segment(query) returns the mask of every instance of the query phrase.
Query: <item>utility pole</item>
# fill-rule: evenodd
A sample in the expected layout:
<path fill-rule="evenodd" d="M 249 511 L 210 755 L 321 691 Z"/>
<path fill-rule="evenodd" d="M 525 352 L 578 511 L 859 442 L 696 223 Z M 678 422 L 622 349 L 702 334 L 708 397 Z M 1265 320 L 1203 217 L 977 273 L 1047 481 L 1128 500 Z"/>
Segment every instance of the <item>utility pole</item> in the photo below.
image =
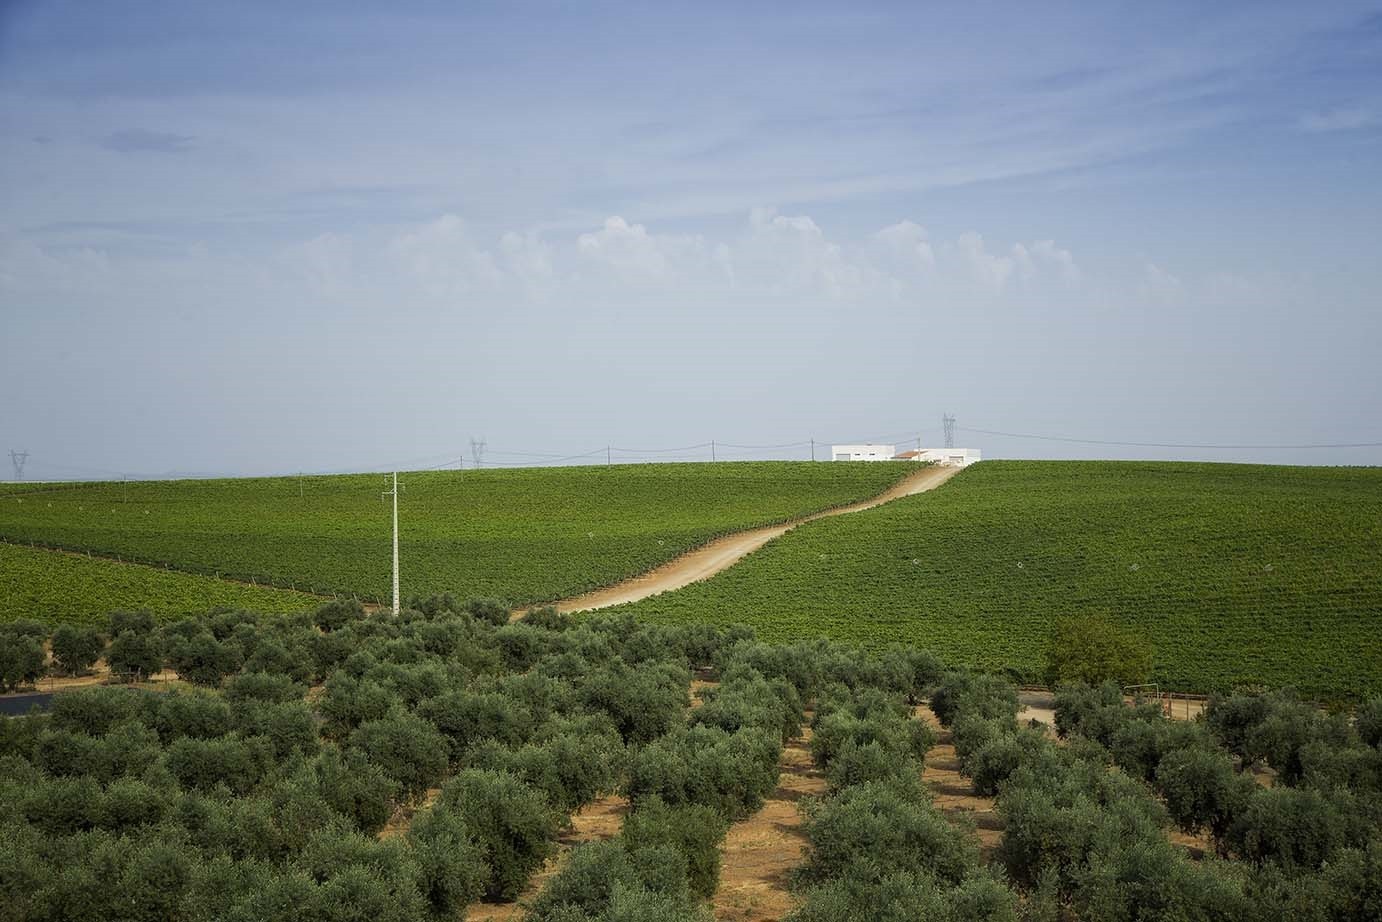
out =
<path fill-rule="evenodd" d="M 122 502 L 128 504 L 128 475 L 122 475 Z"/>
<path fill-rule="evenodd" d="M 712 438 L 711 446 L 712 462 L 716 461 L 716 449 L 715 442 Z"/>
<path fill-rule="evenodd" d="M 23 480 L 24 467 L 29 455 L 28 450 L 17 451 L 12 448 L 9 452 L 14 471 L 14 479 L 17 481 Z"/>
<path fill-rule="evenodd" d="M 612 462 L 611 447 L 607 445 L 607 466 L 611 466 Z"/>
<path fill-rule="evenodd" d="M 811 459 L 813 462 L 816 460 L 815 451 L 815 441 L 813 437 L 810 441 L 811 447 Z"/>
<path fill-rule="evenodd" d="M 399 552 L 398 505 L 398 488 L 397 471 L 392 474 L 392 489 L 380 495 L 392 497 L 392 521 L 393 525 L 392 546 L 392 589 L 393 611 L 394 615 L 398 615 L 400 611 Z"/>
<path fill-rule="evenodd" d="M 303 472 L 300 471 L 298 479 L 299 481 L 299 495 L 300 499 L 304 496 L 303 487 Z"/>

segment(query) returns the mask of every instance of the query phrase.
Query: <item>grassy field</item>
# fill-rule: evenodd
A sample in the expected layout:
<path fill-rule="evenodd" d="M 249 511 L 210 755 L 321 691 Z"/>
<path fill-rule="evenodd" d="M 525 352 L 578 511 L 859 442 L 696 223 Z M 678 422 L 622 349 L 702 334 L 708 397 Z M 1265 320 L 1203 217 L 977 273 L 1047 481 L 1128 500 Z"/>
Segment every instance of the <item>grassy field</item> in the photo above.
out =
<path fill-rule="evenodd" d="M 1382 691 L 1382 469 L 1314 468 L 1203 464 L 1090 462 L 984 462 L 934 492 L 799 528 L 714 579 L 630 606 L 638 616 L 661 621 L 748 622 L 770 641 L 816 634 L 872 645 L 899 640 L 931 648 L 949 660 L 1037 676 L 1051 624 L 1061 616 L 1099 611 L 1138 628 L 1155 645 L 1156 679 L 1180 690 L 1217 690 L 1240 683 L 1293 684 L 1309 695 L 1350 697 Z"/>
<path fill-rule="evenodd" d="M 451 592 L 459 596 L 495 596 L 520 604 L 567 597 L 635 575 L 726 532 L 779 521 L 875 495 L 916 467 L 905 463 L 852 465 L 800 462 L 736 462 L 420 473 L 405 474 L 400 502 L 404 595 Z M 19 495 L 0 493 L 0 536 L 146 561 L 193 573 L 219 574 L 313 591 L 348 593 L 381 600 L 389 590 L 390 509 L 379 493 L 387 484 L 383 475 L 94 484 Z"/>
<path fill-rule="evenodd" d="M 49 623 L 67 622 L 103 625 L 109 611 L 147 609 L 162 621 L 223 606 L 263 612 L 285 613 L 312 609 L 322 600 L 290 591 L 246 585 L 201 576 L 78 556 L 0 543 L 0 623 L 30 617 Z"/>

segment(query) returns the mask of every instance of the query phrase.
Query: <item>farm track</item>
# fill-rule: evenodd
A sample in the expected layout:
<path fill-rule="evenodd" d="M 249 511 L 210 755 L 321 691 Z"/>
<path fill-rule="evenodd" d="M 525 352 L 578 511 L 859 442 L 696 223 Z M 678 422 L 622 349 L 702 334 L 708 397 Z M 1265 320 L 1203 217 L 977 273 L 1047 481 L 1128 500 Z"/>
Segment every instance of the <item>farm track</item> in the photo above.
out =
<path fill-rule="evenodd" d="M 663 564 L 646 573 L 579 596 L 551 603 L 561 612 L 587 611 L 633 602 L 708 578 L 724 570 L 763 545 L 798 526 L 817 519 L 870 509 L 899 498 L 933 489 L 962 469 L 928 467 L 905 477 L 877 496 L 851 504 L 821 511 L 780 524 L 738 532 L 722 537 Z M 0 538 L 1 542 L 76 558 L 98 559 L 130 567 L 177 572 L 241 586 L 288 591 L 325 601 L 349 597 L 345 595 L 330 595 L 299 588 L 239 579 L 224 575 L 211 575 L 175 566 L 160 566 L 129 560 L 114 554 L 103 554 Z M 384 605 L 361 602 L 370 614 L 387 609 Z"/>
<path fill-rule="evenodd" d="M 802 864 L 807 846 L 798 805 L 803 798 L 823 796 L 826 792 L 825 775 L 814 765 L 809 748 L 811 733 L 809 726 L 803 726 L 801 734 L 787 743 L 780 762 L 778 786 L 754 815 L 730 827 L 723 844 L 720 883 L 711 903 L 717 922 L 770 922 L 783 918 L 800 903 L 788 886 L 791 871 Z"/>
<path fill-rule="evenodd" d="M 932 490 L 963 470 L 955 467 L 928 467 L 907 476 L 882 493 L 863 501 L 818 512 L 784 523 L 738 532 L 715 540 L 668 562 L 642 575 L 573 598 L 552 603 L 560 612 L 577 612 L 595 610 L 638 601 L 707 579 L 725 570 L 774 539 L 803 524 L 822 519 L 871 509 L 900 498 Z"/>

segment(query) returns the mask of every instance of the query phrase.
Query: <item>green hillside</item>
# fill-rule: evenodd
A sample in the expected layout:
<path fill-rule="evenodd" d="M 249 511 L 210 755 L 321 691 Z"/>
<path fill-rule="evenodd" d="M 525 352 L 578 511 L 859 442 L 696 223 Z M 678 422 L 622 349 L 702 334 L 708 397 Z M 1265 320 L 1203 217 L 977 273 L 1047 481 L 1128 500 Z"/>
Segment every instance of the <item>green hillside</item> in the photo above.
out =
<path fill-rule="evenodd" d="M 747 622 L 771 641 L 816 634 L 872 645 L 899 640 L 933 649 L 949 660 L 1036 676 L 1051 625 L 1060 616 L 1099 611 L 1136 627 L 1155 644 L 1157 678 L 1178 690 L 1212 690 L 1240 683 L 1294 684 L 1308 694 L 1352 696 L 1382 690 L 1382 469 L 1316 468 L 1174 463 L 1082 462 L 983 462 L 934 492 L 801 527 L 712 580 L 632 605 L 633 613 L 659 621 Z"/>
<path fill-rule="evenodd" d="M 450 592 L 460 596 L 495 596 L 519 603 L 563 598 L 637 574 L 723 533 L 782 520 L 878 494 L 915 467 L 904 463 L 850 465 L 801 462 L 748 462 L 410 473 L 401 477 L 402 573 L 404 595 Z M 390 586 L 390 509 L 379 493 L 388 483 L 383 475 L 96 484 L 0 497 L 0 536 L 148 561 L 193 573 L 220 574 L 310 590 L 384 599 Z"/>
<path fill-rule="evenodd" d="M 162 621 L 223 606 L 262 612 L 281 613 L 309 610 L 321 604 L 320 599 L 291 591 L 247 585 L 202 576 L 0 543 L 0 623 L 31 617 L 49 623 L 85 623 L 103 625 L 109 611 L 147 609 Z"/>

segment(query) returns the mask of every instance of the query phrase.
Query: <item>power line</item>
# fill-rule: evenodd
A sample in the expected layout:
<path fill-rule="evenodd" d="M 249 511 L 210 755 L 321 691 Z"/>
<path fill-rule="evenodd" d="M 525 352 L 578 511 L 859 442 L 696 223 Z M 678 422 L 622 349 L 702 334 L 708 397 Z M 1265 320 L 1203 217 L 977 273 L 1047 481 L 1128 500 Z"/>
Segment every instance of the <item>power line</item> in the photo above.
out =
<path fill-rule="evenodd" d="M 967 427 L 956 427 L 961 431 L 1001 437 L 1082 444 L 1114 446 L 1190 449 L 1263 450 L 1364 448 L 1382 447 L 1382 442 L 1287 444 L 1224 444 L 1176 443 L 1101 440 L 1056 436 L 1015 433 Z"/>

